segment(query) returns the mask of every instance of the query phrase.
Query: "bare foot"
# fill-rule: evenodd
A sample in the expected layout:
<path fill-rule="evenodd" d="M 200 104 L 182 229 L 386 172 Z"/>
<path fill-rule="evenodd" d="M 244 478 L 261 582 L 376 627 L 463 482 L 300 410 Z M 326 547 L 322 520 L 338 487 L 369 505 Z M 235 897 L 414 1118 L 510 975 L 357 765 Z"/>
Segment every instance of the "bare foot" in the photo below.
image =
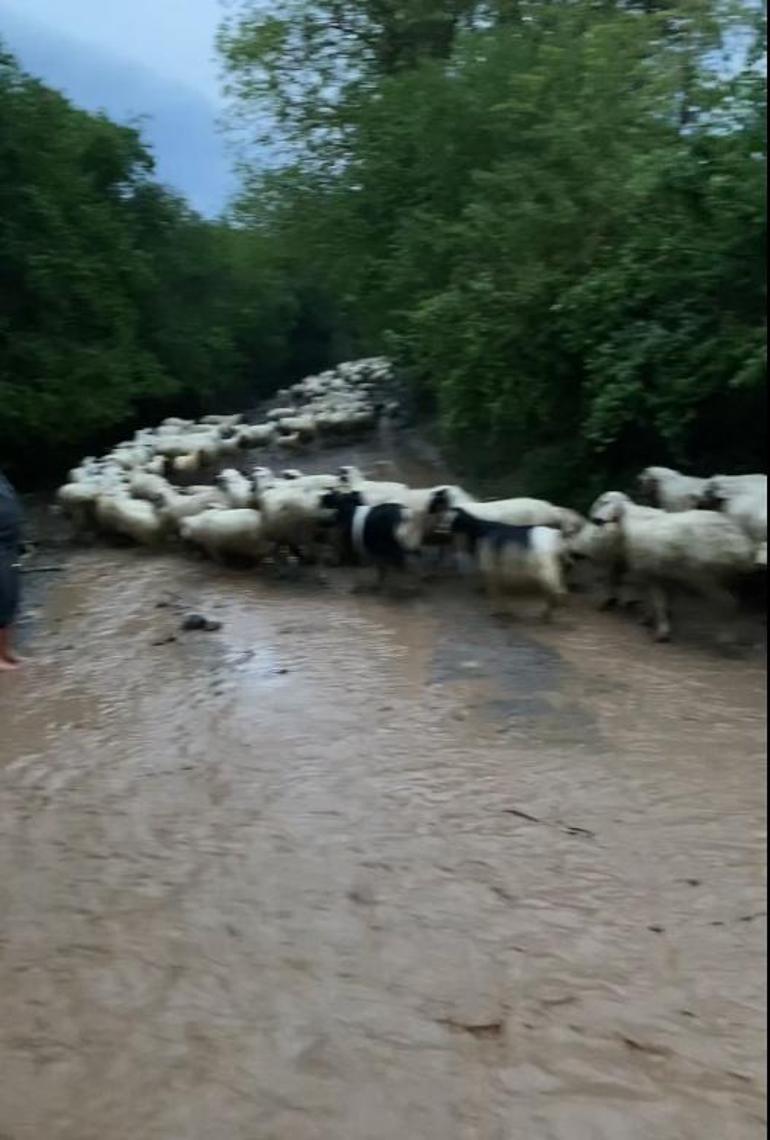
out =
<path fill-rule="evenodd" d="M 0 672 L 5 671 L 17 671 L 21 666 L 21 662 L 18 658 L 4 657 L 0 659 Z"/>

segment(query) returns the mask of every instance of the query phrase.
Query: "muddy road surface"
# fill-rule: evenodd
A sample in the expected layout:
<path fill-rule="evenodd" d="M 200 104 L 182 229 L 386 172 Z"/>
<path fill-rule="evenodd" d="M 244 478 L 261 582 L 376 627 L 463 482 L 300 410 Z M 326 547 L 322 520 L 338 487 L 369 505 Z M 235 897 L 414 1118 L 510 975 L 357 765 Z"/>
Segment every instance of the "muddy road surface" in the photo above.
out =
<path fill-rule="evenodd" d="M 549 629 L 528 618 L 501 625 L 470 588 L 437 584 L 410 601 L 351 594 L 349 577 L 334 573 L 328 586 L 220 569 L 176 555 L 95 548 L 79 552 L 29 596 L 28 667 L 0 681 L 0 1131 L 1 1140 L 758 1140 L 764 1118 L 764 671 L 758 651 L 742 641 L 728 653 L 705 635 L 660 648 L 628 620 L 598 614 L 583 595 Z M 215 632 L 181 632 L 180 621 L 191 610 L 222 622 Z"/>

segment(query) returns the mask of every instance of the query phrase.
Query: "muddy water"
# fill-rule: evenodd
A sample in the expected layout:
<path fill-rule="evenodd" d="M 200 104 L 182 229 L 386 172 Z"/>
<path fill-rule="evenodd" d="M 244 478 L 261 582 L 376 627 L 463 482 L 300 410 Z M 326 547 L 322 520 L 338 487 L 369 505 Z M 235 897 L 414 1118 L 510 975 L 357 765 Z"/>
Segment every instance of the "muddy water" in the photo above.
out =
<path fill-rule="evenodd" d="M 472 591 L 440 584 L 410 602 L 350 594 L 348 579 L 335 575 L 328 586 L 220 570 L 173 556 L 99 549 L 79 553 L 49 585 L 29 640 L 30 668 L 0 683 L 0 1135 L 5 1140 L 685 1140 L 753 1140 L 763 1134 L 764 935 L 763 671 L 752 652 L 727 658 L 697 645 L 655 647 L 630 623 L 596 614 L 582 597 L 549 629 L 529 620 L 496 624 Z M 222 621 L 219 633 L 181 633 L 180 618 L 193 609 Z"/>

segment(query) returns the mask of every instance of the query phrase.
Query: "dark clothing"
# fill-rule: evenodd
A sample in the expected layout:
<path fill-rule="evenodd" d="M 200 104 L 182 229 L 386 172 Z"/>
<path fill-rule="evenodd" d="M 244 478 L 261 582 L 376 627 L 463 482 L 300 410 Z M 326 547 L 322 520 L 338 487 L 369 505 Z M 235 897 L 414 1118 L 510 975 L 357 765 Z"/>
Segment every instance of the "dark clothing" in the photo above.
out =
<path fill-rule="evenodd" d="M 20 550 L 22 515 L 21 507 L 15 492 L 4 476 L 0 472 L 0 629 L 9 626 L 15 618 L 19 600 L 19 579 L 18 562 Z"/>

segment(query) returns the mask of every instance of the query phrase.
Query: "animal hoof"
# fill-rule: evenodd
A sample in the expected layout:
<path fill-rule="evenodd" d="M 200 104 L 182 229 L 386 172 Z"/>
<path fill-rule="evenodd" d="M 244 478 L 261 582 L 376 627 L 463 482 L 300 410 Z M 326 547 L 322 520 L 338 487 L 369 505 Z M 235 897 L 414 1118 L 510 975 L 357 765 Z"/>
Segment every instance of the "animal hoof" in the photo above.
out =
<path fill-rule="evenodd" d="M 657 643 L 665 643 L 671 641 L 671 634 L 670 630 L 662 629 L 664 630 L 655 630 L 654 639 Z"/>

